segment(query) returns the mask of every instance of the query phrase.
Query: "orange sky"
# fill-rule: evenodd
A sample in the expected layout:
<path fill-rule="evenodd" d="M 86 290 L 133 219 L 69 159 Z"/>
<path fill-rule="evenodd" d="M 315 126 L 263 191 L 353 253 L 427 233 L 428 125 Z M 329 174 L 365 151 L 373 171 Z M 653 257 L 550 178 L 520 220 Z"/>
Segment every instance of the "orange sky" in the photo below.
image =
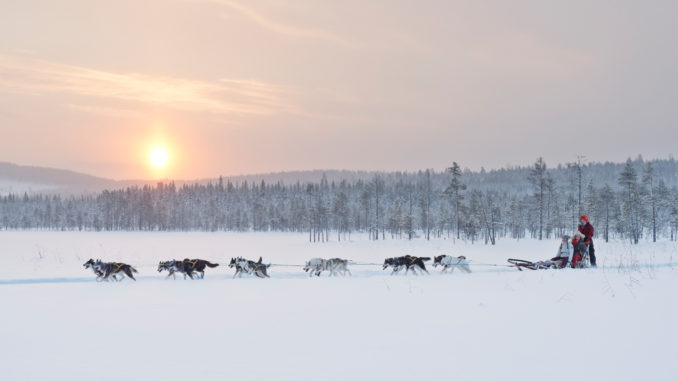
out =
<path fill-rule="evenodd" d="M 454 160 L 472 168 L 531 163 L 538 155 L 553 163 L 572 161 L 580 153 L 592 160 L 621 160 L 640 153 L 649 158 L 676 153 L 678 110 L 675 106 L 678 62 L 675 3 L 572 1 L 561 4 L 539 1 L 413 1 L 177 0 L 117 1 L 65 0 L 61 1 L 5 0 L 0 5 L 0 161 L 71 169 L 118 179 L 162 177 L 188 179 L 271 171 L 314 169 L 397 169 L 444 168 Z M 153 145 L 165 145 L 172 158 L 164 171 L 151 169 L 147 154 Z"/>

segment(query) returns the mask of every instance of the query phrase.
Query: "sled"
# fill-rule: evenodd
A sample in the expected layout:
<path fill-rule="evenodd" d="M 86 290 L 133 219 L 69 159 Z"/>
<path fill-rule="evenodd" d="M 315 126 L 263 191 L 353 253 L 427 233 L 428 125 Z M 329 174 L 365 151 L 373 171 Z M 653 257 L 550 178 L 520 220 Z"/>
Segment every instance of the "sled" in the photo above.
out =
<path fill-rule="evenodd" d="M 515 267 L 522 272 L 524 268 L 532 270 L 553 269 L 561 269 L 559 263 L 551 261 L 543 261 L 533 262 L 525 260 L 517 259 L 508 259 L 508 262 L 512 265 L 509 267 Z"/>

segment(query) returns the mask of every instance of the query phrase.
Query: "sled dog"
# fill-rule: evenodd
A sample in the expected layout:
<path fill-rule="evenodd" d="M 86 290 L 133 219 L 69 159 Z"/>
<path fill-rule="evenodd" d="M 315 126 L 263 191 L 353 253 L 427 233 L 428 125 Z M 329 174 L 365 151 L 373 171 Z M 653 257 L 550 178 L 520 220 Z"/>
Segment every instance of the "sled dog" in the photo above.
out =
<path fill-rule="evenodd" d="M 416 257 L 408 255 L 404 256 L 385 259 L 383 266 L 383 271 L 389 267 L 393 268 L 391 275 L 398 273 L 401 269 L 405 268 L 405 274 L 411 270 L 417 276 L 416 268 L 418 268 L 422 271 L 428 273 L 428 271 L 426 270 L 424 262 L 431 259 L 428 257 Z"/>
<path fill-rule="evenodd" d="M 303 268 L 304 271 L 309 272 L 309 276 L 311 277 L 314 275 L 319 276 L 324 271 L 329 271 L 331 276 L 341 275 L 345 276 L 347 272 L 350 275 L 352 275 L 348 267 L 349 261 L 344 259 L 336 258 L 328 259 L 328 260 L 320 258 L 313 258 L 307 262 Z"/>
<path fill-rule="evenodd" d="M 442 273 L 446 273 L 448 269 L 451 269 L 449 273 L 454 273 L 455 268 L 459 268 L 459 270 L 467 273 L 471 273 L 471 270 L 465 256 L 461 256 L 455 257 L 447 255 L 441 255 L 434 258 L 433 267 L 442 266 Z"/>
<path fill-rule="evenodd" d="M 176 279 L 175 273 L 179 272 L 184 274 L 184 280 L 188 276 L 189 278 L 194 279 L 194 273 L 200 273 L 200 279 L 204 279 L 204 271 L 206 267 L 214 268 L 220 265 L 201 259 L 189 259 L 187 258 L 183 260 L 179 260 L 163 261 L 159 263 L 157 272 L 168 271 L 167 279 L 171 276 Z"/>
<path fill-rule="evenodd" d="M 110 276 L 115 281 L 119 281 L 123 280 L 125 275 L 131 279 L 136 280 L 132 274 L 138 272 L 135 268 L 130 265 L 124 263 L 108 262 L 103 262 L 100 260 L 95 261 L 90 259 L 83 265 L 87 268 L 92 268 L 95 273 L 98 276 L 97 280 L 103 280 L 108 281 Z"/>
<path fill-rule="evenodd" d="M 266 278 L 270 277 L 267 273 L 267 268 L 270 267 L 270 264 L 267 265 L 262 263 L 262 257 L 256 262 L 242 258 L 241 256 L 236 258 L 232 258 L 229 264 L 231 268 L 236 267 L 236 272 L 233 278 L 237 277 L 235 276 L 241 277 L 243 273 L 254 275 L 260 278 Z"/>

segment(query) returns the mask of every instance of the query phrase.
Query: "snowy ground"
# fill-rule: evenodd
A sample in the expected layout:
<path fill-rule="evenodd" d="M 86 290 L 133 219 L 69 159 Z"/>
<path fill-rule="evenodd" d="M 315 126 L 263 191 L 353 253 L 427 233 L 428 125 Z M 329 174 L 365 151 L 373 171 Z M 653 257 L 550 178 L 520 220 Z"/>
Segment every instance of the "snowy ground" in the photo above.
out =
<path fill-rule="evenodd" d="M 346 380 L 555 379 L 673 380 L 678 372 L 676 357 L 678 309 L 675 294 L 678 289 L 678 246 L 674 243 L 644 243 L 634 248 L 623 242 L 597 242 L 600 269 L 523 272 L 484 264 L 505 264 L 506 258 L 547 259 L 556 251 L 558 241 L 504 240 L 495 247 L 449 240 L 369 241 L 358 236 L 353 242 L 308 243 L 305 236 L 293 234 L 0 232 L 0 366 L 3 380 L 159 379 L 180 380 Z M 473 274 L 442 275 L 431 269 L 432 276 L 392 276 L 375 266 L 352 266 L 353 278 L 310 278 L 297 267 L 271 267 L 271 279 L 231 279 L 232 270 L 225 267 L 208 270 L 205 281 L 164 280 L 154 268 L 159 259 L 198 257 L 222 263 L 236 254 L 277 264 L 301 264 L 310 257 L 345 257 L 360 263 L 382 263 L 384 256 L 413 255 L 464 254 L 475 263 Z M 91 257 L 136 264 L 140 272 L 137 282 L 97 283 L 81 264 Z"/>

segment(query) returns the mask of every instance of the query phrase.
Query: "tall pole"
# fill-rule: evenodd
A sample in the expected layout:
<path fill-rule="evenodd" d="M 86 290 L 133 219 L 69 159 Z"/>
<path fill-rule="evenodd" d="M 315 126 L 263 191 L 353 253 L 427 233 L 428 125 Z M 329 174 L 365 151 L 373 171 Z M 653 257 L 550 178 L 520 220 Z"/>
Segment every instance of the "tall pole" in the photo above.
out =
<path fill-rule="evenodd" d="M 585 157 L 584 155 L 578 155 L 577 158 L 578 181 L 578 215 L 581 216 L 582 214 L 581 206 L 582 188 L 582 160 L 586 158 Z"/>

